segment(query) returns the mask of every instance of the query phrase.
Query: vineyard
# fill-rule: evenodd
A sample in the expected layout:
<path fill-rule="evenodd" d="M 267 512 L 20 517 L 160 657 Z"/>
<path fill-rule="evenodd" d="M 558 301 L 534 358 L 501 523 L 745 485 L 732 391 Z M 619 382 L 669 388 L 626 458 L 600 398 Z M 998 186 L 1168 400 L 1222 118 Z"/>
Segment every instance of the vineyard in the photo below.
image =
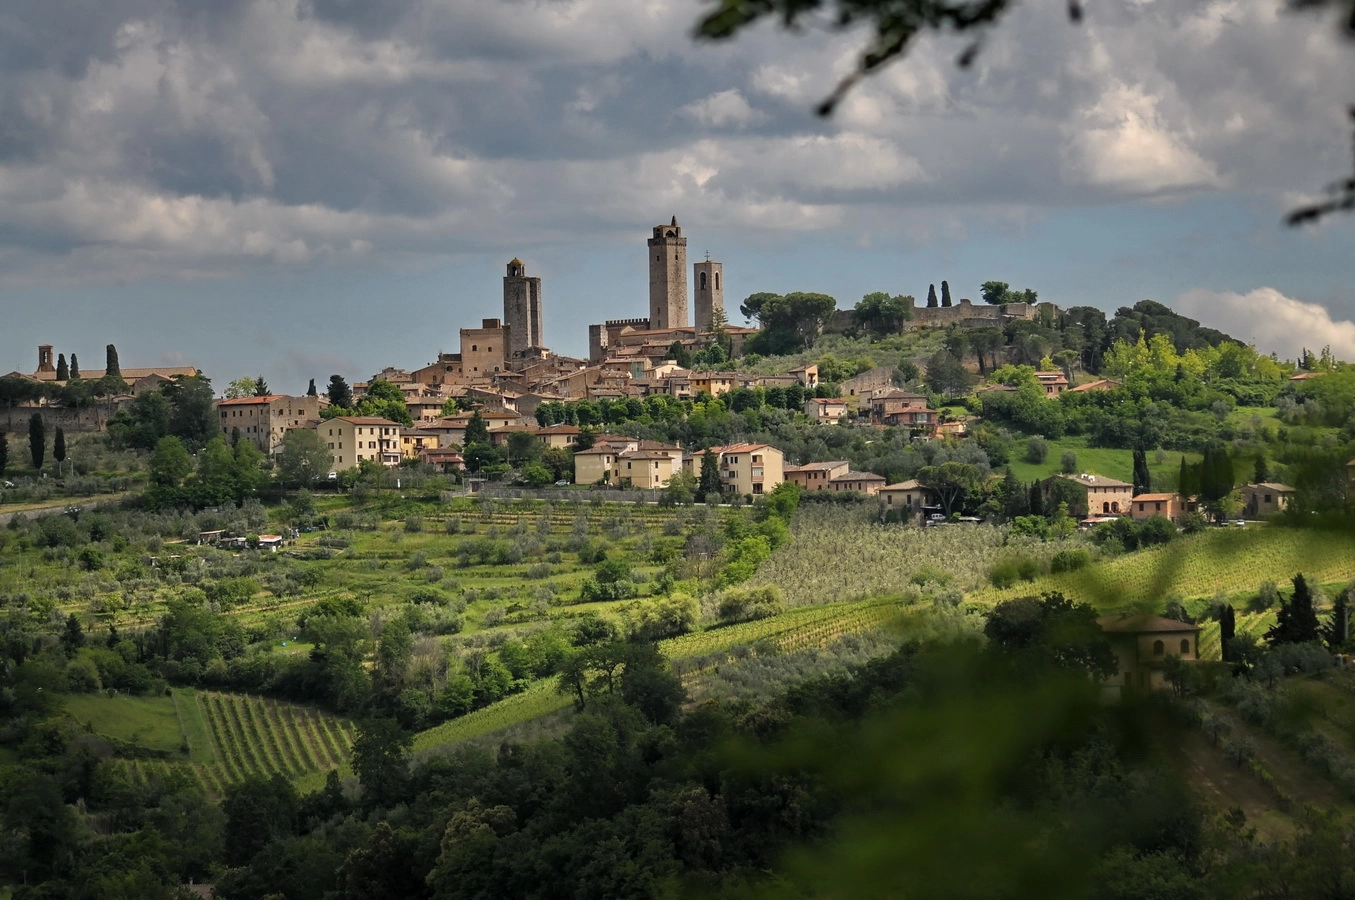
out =
<path fill-rule="evenodd" d="M 1002 590 L 990 588 L 973 592 L 968 599 L 985 604 L 1044 591 L 1060 591 L 1073 598 L 1090 601 L 1105 611 L 1132 608 L 1156 610 L 1170 593 L 1196 599 L 1254 590 L 1265 580 L 1282 581 L 1302 571 L 1311 583 L 1345 582 L 1355 576 L 1355 536 L 1349 532 L 1301 530 L 1270 526 L 1243 530 L 1215 529 L 1168 544 L 1099 563 L 1079 572 L 1049 575 Z"/>
<path fill-rule="evenodd" d="M 1274 612 L 1237 614 L 1235 624 L 1235 632 L 1237 636 L 1252 635 L 1261 640 L 1269 628 L 1275 624 L 1276 617 Z M 1201 622 L 1201 630 L 1199 638 L 1198 651 L 1199 658 L 1203 660 L 1222 660 L 1222 650 L 1220 640 L 1220 627 L 1217 621 Z"/>
<path fill-rule="evenodd" d="M 221 796 L 229 785 L 256 775 L 268 776 L 276 774 L 292 778 L 339 768 L 346 763 L 354 736 L 353 724 L 312 708 L 260 698 L 213 692 L 176 691 L 172 699 L 183 741 L 189 746 L 188 759 L 134 759 L 121 762 L 130 780 L 140 784 L 177 770 L 190 769 L 211 795 Z"/>

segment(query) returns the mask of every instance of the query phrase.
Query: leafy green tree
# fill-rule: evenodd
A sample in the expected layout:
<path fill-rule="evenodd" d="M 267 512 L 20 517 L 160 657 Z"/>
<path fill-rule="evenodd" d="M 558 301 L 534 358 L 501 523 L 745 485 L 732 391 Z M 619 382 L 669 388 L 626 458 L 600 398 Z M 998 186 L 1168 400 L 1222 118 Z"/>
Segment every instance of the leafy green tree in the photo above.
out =
<path fill-rule="evenodd" d="M 1277 622 L 1266 632 L 1266 639 L 1271 645 L 1309 643 L 1318 641 L 1321 636 L 1321 630 L 1311 590 L 1300 572 L 1292 578 L 1293 592 L 1287 603 L 1282 602 L 1277 614 Z"/>
<path fill-rule="evenodd" d="M 1053 668 L 1087 674 L 1097 678 L 1104 678 L 1114 674 L 1118 667 L 1116 658 L 1103 631 L 1097 622 L 1097 610 L 1088 604 L 1070 601 L 1060 593 L 1052 592 L 1038 597 L 1026 597 L 1001 602 L 988 614 L 983 632 L 996 651 L 1037 672 Z"/>
<path fill-rule="evenodd" d="M 358 736 L 352 745 L 352 766 L 363 788 L 364 799 L 370 806 L 379 807 L 394 801 L 401 795 L 408 775 L 409 754 L 413 745 L 413 736 L 407 732 L 393 718 L 370 718 L 358 723 Z"/>
<path fill-rule="evenodd" d="M 67 457 L 67 450 L 64 429 L 59 426 L 55 430 L 53 449 L 53 457 L 56 462 L 63 463 Z"/>
<path fill-rule="evenodd" d="M 30 417 L 28 432 L 31 462 L 35 469 L 40 469 L 44 461 L 46 452 L 45 435 L 45 423 L 40 413 L 35 413 Z"/>
<path fill-rule="evenodd" d="M 175 436 L 166 436 L 157 443 L 149 463 L 151 483 L 166 487 L 178 487 L 192 471 L 192 460 L 182 441 Z"/>
<path fill-rule="evenodd" d="M 69 368 L 64 353 L 58 355 L 58 360 L 56 368 L 56 381 L 61 382 L 68 381 L 70 377 Z"/>
<path fill-rule="evenodd" d="M 996 305 L 1019 302 L 1034 304 L 1038 302 L 1038 296 L 1036 292 L 1028 288 L 1022 291 L 1013 290 L 1008 283 L 999 281 L 987 281 L 981 285 L 981 295 L 985 303 Z"/>
<path fill-rule="evenodd" d="M 795 292 L 783 296 L 771 293 L 759 293 L 750 295 L 739 308 L 744 317 L 757 320 L 762 329 L 751 348 L 757 353 L 791 353 L 811 347 L 836 308 L 836 300 L 827 295 L 817 293 Z"/>
<path fill-rule="evenodd" d="M 119 358 L 117 348 L 111 343 L 106 346 L 106 354 L 105 377 L 114 377 L 121 380 L 121 375 Z"/>
<path fill-rule="evenodd" d="M 868 331 L 878 336 L 897 334 L 901 329 L 904 322 L 911 318 L 914 300 L 911 296 L 901 295 L 892 296 L 886 292 L 873 292 L 863 296 L 855 307 L 857 322 Z"/>
<path fill-rule="evenodd" d="M 972 388 L 976 381 L 976 376 L 967 370 L 953 354 L 946 350 L 941 350 L 928 359 L 924 381 L 929 390 L 947 397 L 964 395 Z"/>
<path fill-rule="evenodd" d="M 335 374 L 331 376 L 327 390 L 327 395 L 331 405 L 340 409 L 351 409 L 353 405 L 353 397 L 351 389 L 345 379 L 341 375 Z"/>
<path fill-rule="evenodd" d="M 1077 453 L 1070 449 L 1064 451 L 1061 455 L 1060 463 L 1061 471 L 1065 474 L 1073 474 L 1077 472 L 1079 467 L 1079 462 Z"/>
<path fill-rule="evenodd" d="M 490 444 L 490 438 L 487 424 L 479 410 L 476 410 L 467 421 L 464 436 L 464 445 L 469 446 L 473 444 Z"/>
<path fill-rule="evenodd" d="M 997 368 L 998 364 L 997 352 L 1004 346 L 1004 335 L 1000 329 L 989 327 L 974 329 L 968 332 L 969 343 L 976 357 L 981 375 L 986 373 L 989 368 Z M 985 367 L 985 355 L 989 365 Z"/>
<path fill-rule="evenodd" d="M 385 418 L 412 428 L 413 420 L 408 410 L 403 391 L 399 386 L 384 380 L 377 380 L 370 385 L 366 393 L 358 403 L 357 410 L 360 415 Z"/>
<path fill-rule="evenodd" d="M 968 500 L 977 496 L 980 491 L 982 482 L 980 470 L 972 464 L 950 461 L 937 466 L 924 466 L 916 474 L 916 481 L 934 492 L 940 501 L 946 517 L 960 509 Z"/>
<path fill-rule="evenodd" d="M 300 801 L 296 791 L 290 780 L 280 774 L 274 774 L 271 778 L 260 775 L 249 775 L 241 782 L 227 788 L 221 810 L 226 814 L 225 837 L 225 862 L 232 866 L 243 866 L 273 841 L 294 834 Z"/>
<path fill-rule="evenodd" d="M 173 381 L 164 385 L 161 390 L 168 400 L 172 411 L 169 426 L 169 432 L 181 438 L 190 449 L 203 446 L 219 432 L 214 406 L 215 400 L 210 380 L 202 374 L 190 376 L 177 375 Z"/>
<path fill-rule="evenodd" d="M 668 349 L 667 356 L 683 368 L 690 368 L 692 364 L 692 357 L 690 353 L 681 341 L 674 341 Z"/>
<path fill-rule="evenodd" d="M 279 474 L 284 483 L 300 486 L 308 484 L 318 476 L 323 476 L 329 472 L 335 458 L 318 431 L 298 427 L 287 433 L 278 462 Z"/>
<path fill-rule="evenodd" d="M 507 457 L 510 465 L 520 466 L 526 463 L 534 462 L 542 456 L 543 446 L 533 433 L 522 431 L 516 431 L 509 434 L 507 445 Z"/>

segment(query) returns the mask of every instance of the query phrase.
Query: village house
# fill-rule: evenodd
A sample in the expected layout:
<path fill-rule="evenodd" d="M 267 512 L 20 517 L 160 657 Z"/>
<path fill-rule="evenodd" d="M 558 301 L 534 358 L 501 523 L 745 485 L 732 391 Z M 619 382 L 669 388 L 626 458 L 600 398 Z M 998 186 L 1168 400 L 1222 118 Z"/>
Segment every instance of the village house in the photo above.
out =
<path fill-rule="evenodd" d="M 660 450 L 633 450 L 619 454 L 617 458 L 616 473 L 617 479 L 622 486 L 646 489 L 658 489 L 667 485 L 675 471 L 680 470 L 680 461 L 674 459 L 670 453 Z"/>
<path fill-rule="evenodd" d="M 412 459 L 421 458 L 423 451 L 432 450 L 439 448 L 440 436 L 435 432 L 418 429 L 401 428 L 399 437 L 401 454 L 404 459 Z"/>
<path fill-rule="evenodd" d="M 1036 381 L 1040 384 L 1047 396 L 1056 396 L 1067 390 L 1069 386 L 1068 378 L 1060 371 L 1037 371 L 1035 375 Z"/>
<path fill-rule="evenodd" d="M 905 521 L 915 520 L 920 517 L 925 507 L 935 505 L 935 492 L 914 480 L 879 487 L 875 492 L 883 513 L 898 512 Z"/>
<path fill-rule="evenodd" d="M 451 448 L 433 448 L 420 451 L 419 458 L 424 464 L 436 467 L 444 472 L 459 472 L 464 470 L 464 459 L 460 452 Z"/>
<path fill-rule="evenodd" d="M 787 466 L 783 468 L 783 478 L 808 491 L 817 491 L 828 490 L 831 482 L 836 477 L 847 474 L 850 468 L 849 462 L 844 460 L 837 461 L 813 462 L 798 466 Z"/>
<path fill-rule="evenodd" d="M 1156 516 L 1162 516 L 1174 522 L 1178 522 L 1185 511 L 1184 499 L 1178 494 L 1172 493 L 1146 493 L 1132 497 L 1131 516 L 1136 520 L 1143 520 Z"/>
<path fill-rule="evenodd" d="M 820 384 L 819 373 L 819 368 L 817 364 L 811 364 L 806 366 L 797 368 L 790 369 L 788 374 L 794 377 L 801 385 L 807 389 L 814 389 Z"/>
<path fill-rule="evenodd" d="M 717 397 L 735 388 L 738 382 L 738 373 L 724 372 L 701 372 L 690 374 L 689 380 L 692 391 L 696 393 L 706 392 L 713 397 Z"/>
<path fill-rule="evenodd" d="M 240 439 L 249 441 L 266 455 L 272 455 L 285 438 L 287 430 L 304 426 L 319 419 L 320 402 L 318 397 L 307 396 L 268 395 L 216 401 L 215 405 L 221 434 L 229 440 L 238 428 Z"/>
<path fill-rule="evenodd" d="M 910 408 L 926 409 L 928 399 L 923 395 L 900 389 L 892 389 L 872 395 L 868 401 L 872 421 L 878 424 L 883 423 L 885 418 L 891 414 Z"/>
<path fill-rule="evenodd" d="M 1250 518 L 1264 518 L 1283 512 L 1296 494 L 1295 488 L 1277 483 L 1257 483 L 1244 486 L 1241 490 L 1245 515 Z"/>
<path fill-rule="evenodd" d="M 630 471 L 637 485 L 642 481 L 648 486 L 655 482 L 656 474 L 663 485 L 684 464 L 682 448 L 651 441 L 612 435 L 598 435 L 591 449 L 578 451 L 574 453 L 575 483 L 582 484 L 610 483 L 617 484 L 627 475 L 626 462 L 631 461 Z M 651 464 L 646 469 L 637 464 L 642 459 Z M 669 461 L 666 465 L 653 454 L 661 455 Z"/>
<path fill-rule="evenodd" d="M 312 427 L 319 435 L 333 455 L 336 469 L 352 468 L 365 460 L 372 460 L 384 466 L 397 466 L 402 458 L 400 434 L 401 428 L 399 423 L 377 417 L 336 417 L 316 423 Z"/>
<path fill-rule="evenodd" d="M 1133 485 L 1104 476 L 1088 473 L 1082 473 L 1075 475 L 1060 475 L 1055 477 L 1070 480 L 1085 487 L 1087 491 L 1087 515 L 1117 515 L 1128 514 L 1133 497 Z"/>
<path fill-rule="evenodd" d="M 887 366 L 878 366 L 842 382 L 840 386 L 842 396 L 849 398 L 859 397 L 867 397 L 873 393 L 888 390 L 892 384 L 895 368 Z"/>
<path fill-rule="evenodd" d="M 536 433 L 537 439 L 550 448 L 559 449 L 572 447 L 577 441 L 582 430 L 576 426 L 567 424 L 557 424 L 540 428 Z"/>
<path fill-rule="evenodd" d="M 830 483 L 830 490 L 837 492 L 858 492 L 870 496 L 875 496 L 886 483 L 886 478 L 873 473 L 849 471 L 833 479 Z"/>
<path fill-rule="evenodd" d="M 1170 686 L 1165 677 L 1165 659 L 1175 656 L 1190 662 L 1197 661 L 1200 626 L 1152 615 L 1112 615 L 1096 620 L 1106 635 L 1117 661 L 1117 671 L 1102 683 L 1102 693 L 1109 699 L 1118 699 L 1126 692 L 1161 690 Z"/>
<path fill-rule="evenodd" d="M 818 424 L 838 424 L 847 414 L 847 405 L 844 400 L 833 398 L 809 398 L 804 401 L 803 409 L 805 414 L 814 422 Z"/>
<path fill-rule="evenodd" d="M 732 445 L 711 447 L 718 459 L 723 492 L 750 495 L 769 493 L 784 480 L 784 455 L 779 449 L 767 444 L 737 443 Z M 699 454 L 684 459 L 684 466 L 694 467 L 699 474 Z"/>
<path fill-rule="evenodd" d="M 937 424 L 937 412 L 923 406 L 912 406 L 901 408 L 887 413 L 881 418 L 880 423 L 889 426 L 916 428 L 934 428 Z"/>

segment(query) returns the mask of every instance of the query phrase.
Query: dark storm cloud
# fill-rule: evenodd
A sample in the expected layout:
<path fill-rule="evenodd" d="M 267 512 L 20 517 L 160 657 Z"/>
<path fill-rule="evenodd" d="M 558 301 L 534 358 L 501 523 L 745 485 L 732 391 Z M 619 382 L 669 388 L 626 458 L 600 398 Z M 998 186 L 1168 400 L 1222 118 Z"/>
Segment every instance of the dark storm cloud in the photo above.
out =
<path fill-rule="evenodd" d="M 796 38 L 761 29 L 729 45 L 696 45 L 688 35 L 700 5 L 682 0 L 639 4 L 626 0 L 230 0 L 108 0 L 104 3 L 44 2 L 0 15 L 0 242 L 8 278 L 196 277 L 257 267 L 305 266 L 521 244 L 587 240 L 674 208 L 751 234 L 816 229 L 869 239 L 901 231 L 951 233 L 963 217 L 1026 215 L 1069 206 L 1242 190 L 1282 199 L 1320 181 L 1314 171 L 1338 172 L 1344 145 L 1340 116 L 1355 53 L 1339 46 L 1324 23 L 1280 17 L 1278 4 L 1254 0 L 1122 2 L 1096 7 L 1082 28 L 1069 28 L 1053 10 L 1021 8 L 997 29 L 973 70 L 955 68 L 956 43 L 931 41 L 854 92 L 831 123 L 808 114 L 853 60 L 853 38 L 811 34 Z"/>

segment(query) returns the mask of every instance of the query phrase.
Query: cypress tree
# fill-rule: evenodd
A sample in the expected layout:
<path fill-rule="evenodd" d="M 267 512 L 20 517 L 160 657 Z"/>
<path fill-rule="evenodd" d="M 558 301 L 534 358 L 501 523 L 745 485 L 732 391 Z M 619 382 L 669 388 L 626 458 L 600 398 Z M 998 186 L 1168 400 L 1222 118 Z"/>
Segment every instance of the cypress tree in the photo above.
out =
<path fill-rule="evenodd" d="M 7 434 L 0 430 L 0 477 L 5 474 L 8 462 L 8 455 L 9 451 Z"/>
<path fill-rule="evenodd" d="M 40 414 L 34 412 L 29 421 L 29 439 L 31 459 L 34 469 L 40 469 L 45 459 L 45 422 Z"/>
<path fill-rule="evenodd" d="M 1334 652 L 1340 651 L 1349 639 L 1350 625 L 1348 598 L 1349 587 L 1338 594 L 1334 602 L 1331 617 L 1322 629 L 1322 636 L 1329 648 Z"/>
<path fill-rule="evenodd" d="M 56 369 L 56 381 L 61 382 L 69 381 L 69 369 L 63 352 L 58 357 L 58 361 Z"/>
<path fill-rule="evenodd" d="M 1282 603 L 1277 613 L 1277 622 L 1266 634 L 1267 641 L 1273 646 L 1285 643 L 1307 643 L 1317 641 L 1320 635 L 1320 626 L 1314 606 L 1312 594 L 1303 575 L 1299 573 L 1292 580 L 1294 591 L 1288 603 Z"/>
<path fill-rule="evenodd" d="M 1044 515 L 1044 501 L 1040 483 L 1038 480 L 1031 484 L 1029 494 L 1029 514 L 1035 516 L 1040 516 Z"/>
<path fill-rule="evenodd" d="M 703 453 L 698 487 L 702 497 L 712 494 L 721 494 L 721 486 L 718 459 L 712 450 L 708 449 Z"/>
<path fill-rule="evenodd" d="M 1261 483 L 1268 482 L 1270 478 L 1270 474 L 1267 461 L 1263 452 L 1257 456 L 1254 469 L 1253 478 L 1253 483 Z"/>
<path fill-rule="evenodd" d="M 63 427 L 58 426 L 55 431 L 53 453 L 54 460 L 61 464 L 66 458 L 66 444 Z"/>
<path fill-rule="evenodd" d="M 1229 605 L 1224 607 L 1219 618 L 1220 628 L 1220 641 L 1223 661 L 1227 662 L 1231 661 L 1231 650 L 1230 645 L 1235 636 L 1235 609 Z"/>
<path fill-rule="evenodd" d="M 1133 488 L 1135 495 L 1151 492 L 1151 474 L 1148 468 L 1145 449 L 1138 448 L 1133 451 Z"/>
<path fill-rule="evenodd" d="M 70 377 L 72 380 L 81 378 L 76 354 L 73 352 L 70 358 Z"/>
<path fill-rule="evenodd" d="M 951 292 L 947 281 L 943 280 L 942 284 L 941 299 L 941 307 L 951 307 L 952 305 Z"/>
<path fill-rule="evenodd" d="M 121 378 L 119 359 L 116 347 L 111 343 L 106 346 L 106 366 L 105 377 L 116 378 Z"/>
<path fill-rule="evenodd" d="M 318 396 L 316 384 L 314 378 L 310 378 L 307 392 L 307 396 L 314 397 Z"/>
<path fill-rule="evenodd" d="M 938 306 L 938 303 L 935 284 L 929 285 L 929 289 L 926 306 L 929 308 L 934 308 Z"/>
<path fill-rule="evenodd" d="M 464 432 L 464 444 L 468 446 L 473 443 L 490 444 L 490 439 L 487 424 L 480 412 L 476 410 L 467 422 Z"/>

